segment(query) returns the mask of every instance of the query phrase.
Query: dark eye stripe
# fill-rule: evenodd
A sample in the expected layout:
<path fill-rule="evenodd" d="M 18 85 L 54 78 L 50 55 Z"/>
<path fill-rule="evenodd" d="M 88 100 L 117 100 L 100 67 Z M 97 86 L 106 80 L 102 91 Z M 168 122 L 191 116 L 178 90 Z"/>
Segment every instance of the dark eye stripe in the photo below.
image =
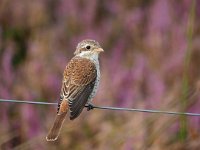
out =
<path fill-rule="evenodd" d="M 88 50 L 85 48 L 81 48 L 79 51 L 79 52 L 86 51 Z"/>

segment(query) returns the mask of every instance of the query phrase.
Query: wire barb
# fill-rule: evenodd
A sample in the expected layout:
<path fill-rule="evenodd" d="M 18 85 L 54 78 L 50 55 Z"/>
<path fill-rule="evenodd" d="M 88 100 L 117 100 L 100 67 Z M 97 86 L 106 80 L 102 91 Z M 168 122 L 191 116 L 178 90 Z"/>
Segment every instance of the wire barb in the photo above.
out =
<path fill-rule="evenodd" d="M 98 106 L 92 105 L 93 109 L 98 109 L 109 110 L 126 111 L 142 112 L 147 113 L 156 113 L 170 115 L 178 115 L 195 116 L 200 116 L 200 113 L 196 113 L 184 112 L 180 112 L 168 111 L 156 110 L 146 109 L 142 109 L 126 108 L 113 107 L 105 106 Z M 56 103 L 45 102 L 37 101 L 28 101 L 16 100 L 12 100 L 0 99 L 0 102 L 4 102 L 19 103 L 29 104 L 42 105 L 59 105 Z M 84 106 L 87 107 L 88 107 L 88 105 Z"/>

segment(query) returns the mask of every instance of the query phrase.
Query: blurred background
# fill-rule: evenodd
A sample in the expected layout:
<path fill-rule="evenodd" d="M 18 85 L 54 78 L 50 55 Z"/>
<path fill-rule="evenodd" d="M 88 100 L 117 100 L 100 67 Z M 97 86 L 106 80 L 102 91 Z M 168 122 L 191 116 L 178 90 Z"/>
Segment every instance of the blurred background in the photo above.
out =
<path fill-rule="evenodd" d="M 101 71 L 101 80 L 99 89 L 93 103 L 99 106 L 108 106 L 166 110 L 175 111 L 200 112 L 200 95 L 198 91 L 198 83 L 200 72 L 200 1 L 190 0 L 175 1 L 157 0 L 108 0 L 57 0 L 36 0 L 32 1 L 22 0 L 0 0 L 0 99 L 13 99 L 34 101 L 57 102 L 59 96 L 63 71 L 66 65 L 73 56 L 77 43 L 84 39 L 90 38 L 98 41 L 105 51 L 100 57 Z M 77 150 L 84 149 L 112 150 L 116 149 L 125 150 L 163 150 L 167 149 L 176 150 L 195 150 L 200 149 L 200 117 L 190 117 L 143 113 L 102 110 L 95 109 L 89 112 L 84 110 L 80 117 L 73 121 L 66 119 L 59 140 L 52 143 L 46 142 L 45 137 L 54 119 L 56 112 L 56 106 L 6 103 L 0 103 L 0 149 L 38 149 L 73 149 Z"/>

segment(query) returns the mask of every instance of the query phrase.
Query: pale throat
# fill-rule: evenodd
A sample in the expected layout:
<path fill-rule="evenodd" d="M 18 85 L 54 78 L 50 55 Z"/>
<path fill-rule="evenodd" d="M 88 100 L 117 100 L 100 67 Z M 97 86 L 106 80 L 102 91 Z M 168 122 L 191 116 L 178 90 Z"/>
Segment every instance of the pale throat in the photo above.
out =
<path fill-rule="evenodd" d="M 88 51 L 83 51 L 80 53 L 76 55 L 83 58 L 86 58 L 90 60 L 96 64 L 94 65 L 99 65 L 98 54 L 99 53 L 95 53 Z"/>

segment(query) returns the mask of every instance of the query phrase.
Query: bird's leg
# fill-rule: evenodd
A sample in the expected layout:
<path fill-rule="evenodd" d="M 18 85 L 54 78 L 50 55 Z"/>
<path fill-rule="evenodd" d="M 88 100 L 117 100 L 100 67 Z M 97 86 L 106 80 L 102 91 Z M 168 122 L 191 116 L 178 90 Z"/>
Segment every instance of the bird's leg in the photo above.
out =
<path fill-rule="evenodd" d="M 94 105 L 91 103 L 89 103 L 85 106 L 87 107 L 87 111 L 89 111 L 93 109 L 94 109 Z"/>

